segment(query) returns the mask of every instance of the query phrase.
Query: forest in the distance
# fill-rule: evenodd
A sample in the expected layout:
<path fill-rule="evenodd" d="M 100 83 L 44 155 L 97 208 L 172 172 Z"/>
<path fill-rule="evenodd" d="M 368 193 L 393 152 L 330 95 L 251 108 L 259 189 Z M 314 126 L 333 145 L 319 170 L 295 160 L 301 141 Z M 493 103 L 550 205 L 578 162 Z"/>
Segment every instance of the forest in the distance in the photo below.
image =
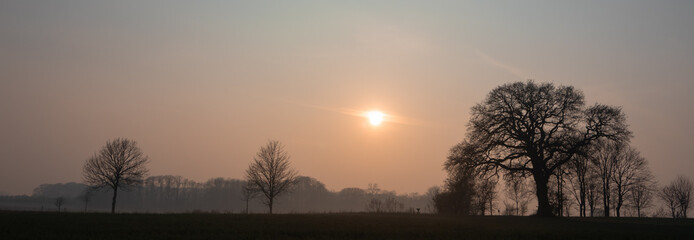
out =
<path fill-rule="evenodd" d="M 142 185 L 132 187 L 127 191 L 119 191 L 118 202 L 118 212 L 127 212 L 176 213 L 197 212 L 220 213 L 245 213 L 247 205 L 249 213 L 265 213 L 267 209 L 257 196 L 246 197 L 243 191 L 246 181 L 235 179 L 213 178 L 205 182 L 198 182 L 178 176 L 149 176 Z M 415 193 L 409 194 L 397 194 L 393 191 L 381 190 L 377 184 L 370 184 L 366 189 L 358 188 L 345 188 L 339 191 L 329 191 L 322 182 L 310 177 L 298 176 L 296 182 L 287 193 L 279 196 L 276 213 L 316 213 L 339 212 L 416 212 L 418 207 L 420 212 L 431 212 L 430 196 Z M 82 212 L 106 212 L 110 210 L 112 191 L 107 188 L 96 191 L 90 191 L 86 184 L 70 182 L 72 183 L 43 184 L 34 189 L 32 195 L 10 196 L 0 196 L 0 209 L 11 210 L 42 211 L 58 211 L 57 201 L 62 200 L 61 211 Z"/>

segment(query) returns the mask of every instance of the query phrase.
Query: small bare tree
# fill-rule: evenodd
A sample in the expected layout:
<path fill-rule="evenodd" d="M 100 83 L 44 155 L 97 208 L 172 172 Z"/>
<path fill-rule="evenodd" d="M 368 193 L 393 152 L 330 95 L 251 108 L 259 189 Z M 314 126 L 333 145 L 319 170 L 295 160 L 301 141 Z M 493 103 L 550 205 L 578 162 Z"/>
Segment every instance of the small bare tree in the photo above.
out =
<path fill-rule="evenodd" d="M 254 198 L 257 197 L 258 193 L 258 189 L 257 189 L 252 185 L 247 182 L 245 186 L 243 186 L 242 191 L 242 198 L 245 202 L 246 206 L 245 213 L 248 214 L 249 212 L 249 201 Z"/>
<path fill-rule="evenodd" d="M 506 197 L 510 199 L 513 202 L 509 204 L 505 204 L 507 209 L 507 214 L 510 215 L 521 216 L 527 214 L 527 206 L 530 201 L 532 197 L 532 192 L 529 188 L 526 176 L 525 176 L 518 173 L 514 174 L 508 174 L 503 176 L 506 181 Z"/>
<path fill-rule="evenodd" d="M 570 161 L 568 167 L 571 174 L 570 174 L 568 182 L 570 187 L 570 191 L 574 197 L 579 208 L 579 217 L 586 217 L 586 213 L 588 196 L 588 188 L 589 186 L 591 165 L 589 158 L 583 154 L 579 154 Z"/>
<path fill-rule="evenodd" d="M 622 152 L 618 153 L 613 166 L 613 172 L 611 175 L 611 179 L 615 186 L 614 193 L 616 194 L 615 205 L 615 210 L 617 218 L 621 216 L 621 209 L 624 204 L 627 193 L 632 190 L 635 185 L 643 181 L 647 181 L 650 175 L 649 170 L 647 166 L 647 162 L 636 149 L 626 146 L 627 147 L 621 148 Z"/>
<path fill-rule="evenodd" d="M 690 204 L 692 199 L 692 195 L 694 192 L 694 185 L 691 180 L 682 176 L 678 176 L 676 180 L 674 181 L 673 186 L 674 186 L 678 204 L 680 217 L 687 218 L 687 212 L 690 207 Z"/>
<path fill-rule="evenodd" d="M 682 176 L 678 176 L 675 180 L 666 186 L 662 188 L 659 194 L 660 198 L 666 203 L 671 212 L 672 218 L 687 218 L 687 211 L 690 206 L 690 204 L 694 190 L 694 185 L 691 180 Z"/>
<path fill-rule="evenodd" d="M 603 209 L 605 218 L 610 216 L 610 208 L 612 201 L 611 197 L 613 192 L 612 185 L 612 178 L 615 171 L 617 159 L 618 159 L 623 151 L 622 149 L 626 146 L 622 143 L 608 140 L 601 140 L 591 149 L 592 153 L 591 160 L 596 170 L 600 185 L 600 193 L 602 196 Z"/>
<path fill-rule="evenodd" d="M 118 138 L 107 142 L 105 146 L 97 153 L 87 160 L 83 168 L 83 174 L 84 182 L 92 188 L 97 189 L 108 187 L 113 190 L 111 213 L 115 213 L 117 194 L 119 189 L 126 190 L 131 186 L 141 184 L 148 171 L 145 166 L 148 161 L 148 159 L 140 149 L 135 141 L 122 138 Z"/>
<path fill-rule="evenodd" d="M 676 192 L 674 185 L 672 183 L 668 185 L 664 187 L 663 187 L 659 193 L 659 196 L 671 211 L 671 215 L 674 219 L 675 218 L 679 217 L 678 206 L 678 204 Z"/>
<path fill-rule="evenodd" d="M 594 176 L 594 177 L 587 178 L 586 189 L 586 201 L 589 212 L 588 216 L 592 217 L 595 216 L 600 199 L 599 180 L 597 180 L 598 176 Z"/>
<path fill-rule="evenodd" d="M 264 203 L 268 206 L 270 215 L 272 214 L 273 206 L 276 197 L 285 192 L 293 185 L 297 176 L 297 172 L 290 167 L 289 156 L 280 142 L 276 141 L 269 141 L 266 145 L 261 148 L 252 162 L 246 172 L 246 176 L 248 183 L 258 190 L 265 198 Z"/>
<path fill-rule="evenodd" d="M 638 217 L 643 217 L 643 210 L 651 206 L 653 197 L 653 189 L 655 189 L 654 184 L 651 179 L 650 180 L 642 181 L 632 186 L 630 192 L 631 202 L 633 207 L 636 211 Z"/>
<path fill-rule="evenodd" d="M 396 212 L 401 211 L 404 209 L 404 204 L 396 199 L 396 197 L 395 192 L 391 192 L 387 194 L 385 194 L 385 198 L 383 201 L 383 212 L 388 212 L 392 213 Z"/>
<path fill-rule="evenodd" d="M 61 209 L 65 202 L 65 198 L 63 197 L 59 197 L 54 201 L 54 205 L 58 208 L 58 212 L 61 212 Z"/>
<path fill-rule="evenodd" d="M 476 199 L 476 203 L 481 215 L 485 215 L 485 211 L 488 210 L 490 215 L 492 215 L 496 204 L 495 203 L 497 196 L 496 185 L 497 187 L 498 180 L 492 176 L 481 176 L 478 180 L 476 187 L 476 193 L 477 191 Z"/>
<path fill-rule="evenodd" d="M 380 199 L 376 197 L 372 197 L 369 201 L 366 206 L 366 211 L 368 212 L 372 212 L 379 213 L 383 211 L 383 201 Z"/>
<path fill-rule="evenodd" d="M 426 199 L 428 199 L 426 207 L 426 210 L 430 213 L 440 213 L 437 211 L 436 204 L 436 198 L 442 191 L 441 187 L 437 186 L 434 186 L 429 188 L 426 194 Z"/>
<path fill-rule="evenodd" d="M 79 197 L 84 203 L 84 212 L 87 212 L 88 204 L 95 190 L 90 187 L 86 187 L 83 191 L 81 195 Z"/>

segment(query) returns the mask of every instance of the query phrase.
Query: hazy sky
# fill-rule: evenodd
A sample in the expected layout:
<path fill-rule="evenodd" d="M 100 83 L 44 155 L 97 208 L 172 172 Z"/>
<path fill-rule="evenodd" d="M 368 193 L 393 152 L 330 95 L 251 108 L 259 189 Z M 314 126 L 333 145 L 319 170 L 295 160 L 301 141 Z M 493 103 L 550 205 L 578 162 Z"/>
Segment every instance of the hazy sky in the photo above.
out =
<path fill-rule="evenodd" d="M 622 106 L 634 135 L 633 143 L 650 162 L 650 167 L 661 183 L 672 180 L 678 173 L 694 178 L 694 158 L 691 153 L 694 136 L 694 22 L 694 1 L 491 1 L 477 2 L 455 1 L 307 1 L 0 1 L 0 193 L 29 194 L 38 184 L 80 181 L 83 162 L 110 139 L 124 137 L 136 140 L 150 159 L 150 175 L 178 175 L 200 181 L 215 177 L 240 178 L 257 150 L 271 138 L 285 143 L 294 167 L 303 175 L 315 177 L 333 190 L 377 183 L 384 189 L 422 193 L 431 186 L 442 184 L 445 174 L 441 167 L 450 147 L 464 138 L 471 105 L 481 102 L 489 91 L 500 84 L 528 79 L 572 85 L 584 91 L 587 102 Z M 344 113 L 377 109 L 403 120 L 371 127 L 366 119 Z"/>

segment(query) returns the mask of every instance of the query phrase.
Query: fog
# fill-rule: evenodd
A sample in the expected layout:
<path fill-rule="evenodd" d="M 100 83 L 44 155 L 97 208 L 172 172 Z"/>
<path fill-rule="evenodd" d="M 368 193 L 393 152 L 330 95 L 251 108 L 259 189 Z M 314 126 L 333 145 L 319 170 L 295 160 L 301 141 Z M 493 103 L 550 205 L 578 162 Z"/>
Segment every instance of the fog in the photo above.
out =
<path fill-rule="evenodd" d="M 413 1 L 332 3 L 319 1 L 261 2 L 120 1 L 116 2 L 72 1 L 1 1 L 0 10 L 0 193 L 29 196 L 40 184 L 82 182 L 82 164 L 110 139 L 125 137 L 136 141 L 150 160 L 150 176 L 179 175 L 201 184 L 212 178 L 244 179 L 244 172 L 255 153 L 269 138 L 281 141 L 291 156 L 292 166 L 302 175 L 320 179 L 331 195 L 351 187 L 366 188 L 370 182 L 400 194 L 425 193 L 430 186 L 441 185 L 446 173 L 441 168 L 450 147 L 464 138 L 471 106 L 482 101 L 489 91 L 500 84 L 528 79 L 574 86 L 584 92 L 588 105 L 596 102 L 623 107 L 634 135 L 632 143 L 645 157 L 659 182 L 669 182 L 677 175 L 694 176 L 694 162 L 688 150 L 693 142 L 694 102 L 694 67 L 694 3 L 683 1 L 659 1 L 503 2 L 477 3 L 458 1 L 430 3 Z M 407 121 L 384 123 L 375 128 L 363 117 L 344 112 L 361 112 L 375 109 Z M 238 207 L 219 206 L 220 211 L 239 211 Z M 309 211 L 331 211 L 336 208 L 317 208 Z M 133 208 L 124 200 L 124 210 Z M 361 203 L 349 209 L 357 211 Z"/>

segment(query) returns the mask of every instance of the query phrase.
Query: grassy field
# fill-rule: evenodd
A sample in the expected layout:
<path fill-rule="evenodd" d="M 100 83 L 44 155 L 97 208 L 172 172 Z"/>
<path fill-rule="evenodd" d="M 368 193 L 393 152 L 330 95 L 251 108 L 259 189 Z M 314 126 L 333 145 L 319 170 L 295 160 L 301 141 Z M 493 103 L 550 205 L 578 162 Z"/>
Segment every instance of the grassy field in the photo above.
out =
<path fill-rule="evenodd" d="M 0 212 L 0 239 L 694 239 L 694 220 L 615 218 L 561 218 L 545 219 L 529 217 L 459 217 L 405 214 L 291 214 L 269 215 L 209 214 L 119 214 L 115 215 L 96 213 L 84 214 L 76 213 L 18 212 Z"/>

